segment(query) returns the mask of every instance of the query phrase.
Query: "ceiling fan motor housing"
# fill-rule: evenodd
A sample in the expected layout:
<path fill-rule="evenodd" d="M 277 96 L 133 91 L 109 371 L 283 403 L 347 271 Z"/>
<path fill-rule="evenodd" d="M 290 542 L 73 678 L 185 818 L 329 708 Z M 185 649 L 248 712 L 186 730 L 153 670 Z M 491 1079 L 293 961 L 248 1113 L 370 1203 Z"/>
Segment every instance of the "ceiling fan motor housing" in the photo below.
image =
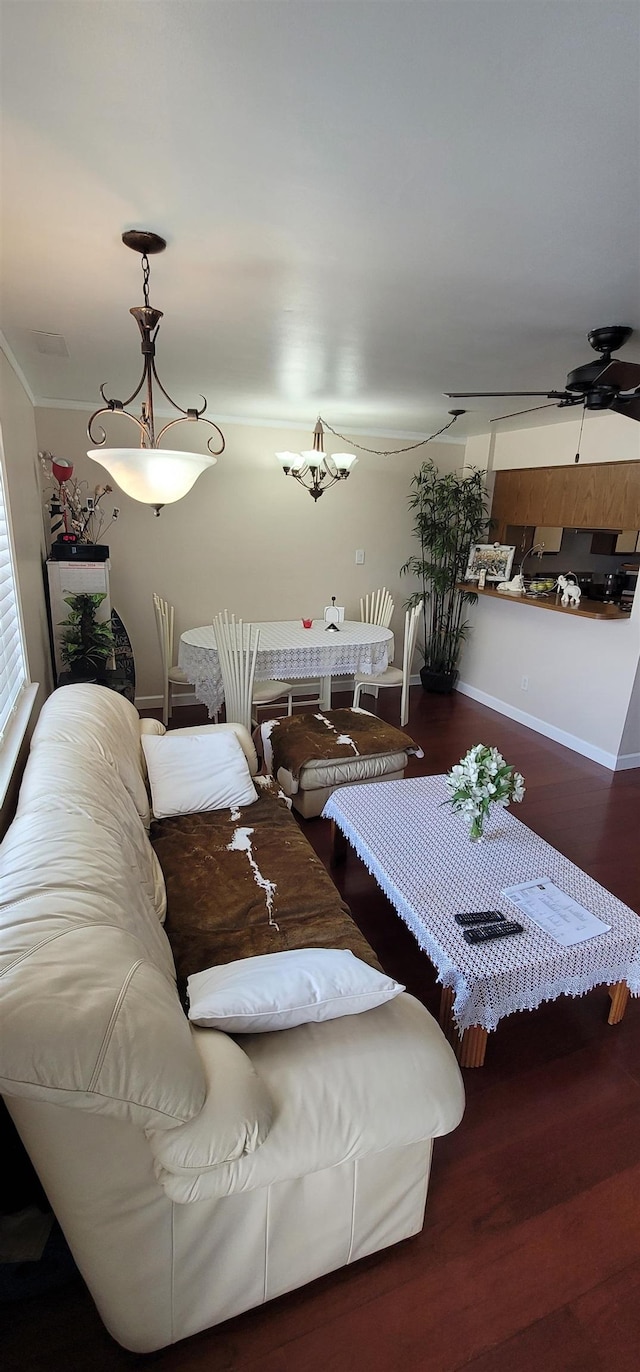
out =
<path fill-rule="evenodd" d="M 597 386 L 598 379 L 611 359 L 612 352 L 620 348 L 627 342 L 633 331 L 629 326 L 603 326 L 587 333 L 588 340 L 593 349 L 601 354 L 598 359 L 573 370 L 567 376 L 566 389 L 586 396 L 588 409 L 606 409 L 619 388 L 603 385 L 595 396 L 591 392 L 593 387 Z"/>
<path fill-rule="evenodd" d="M 615 326 L 604 326 L 588 332 L 587 339 L 594 350 L 603 353 L 610 354 L 623 346 L 629 339 L 633 331 L 631 327 L 617 325 Z"/>
<path fill-rule="evenodd" d="M 609 360 L 606 354 L 596 360 L 575 369 L 568 374 L 566 382 L 566 389 L 581 394 L 587 394 L 597 382 L 598 378 L 602 373 Z"/>

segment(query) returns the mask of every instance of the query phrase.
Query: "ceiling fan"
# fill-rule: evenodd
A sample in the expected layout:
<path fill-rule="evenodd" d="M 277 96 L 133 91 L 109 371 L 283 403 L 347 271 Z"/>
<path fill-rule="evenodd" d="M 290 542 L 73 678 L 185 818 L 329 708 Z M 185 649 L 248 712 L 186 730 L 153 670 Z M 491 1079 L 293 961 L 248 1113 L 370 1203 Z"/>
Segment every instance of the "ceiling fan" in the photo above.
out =
<path fill-rule="evenodd" d="M 471 398 L 511 396 L 544 397 L 560 408 L 581 404 L 588 410 L 612 410 L 640 422 L 640 363 L 622 361 L 612 356 L 612 352 L 626 344 L 633 331 L 631 327 L 615 325 L 595 329 L 586 334 L 590 345 L 600 355 L 598 359 L 577 368 L 567 375 L 565 391 L 551 390 L 544 392 L 460 393 L 444 393 L 450 398 Z M 553 406 L 542 405 L 503 415 L 489 421 L 494 422 Z"/>

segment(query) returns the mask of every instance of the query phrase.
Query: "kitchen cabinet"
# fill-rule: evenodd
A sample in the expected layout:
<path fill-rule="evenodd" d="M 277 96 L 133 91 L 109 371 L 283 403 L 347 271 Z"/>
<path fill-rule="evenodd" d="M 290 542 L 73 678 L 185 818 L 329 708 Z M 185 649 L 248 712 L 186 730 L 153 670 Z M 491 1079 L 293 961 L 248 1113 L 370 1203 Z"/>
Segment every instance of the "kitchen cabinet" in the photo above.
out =
<path fill-rule="evenodd" d="M 560 551 L 562 542 L 563 531 L 563 526 L 558 527 L 552 526 L 540 525 L 535 528 L 533 540 L 533 545 L 543 546 L 545 553 L 556 553 Z"/>
<path fill-rule="evenodd" d="M 640 462 L 609 463 L 502 470 L 496 473 L 491 515 L 493 523 L 492 536 L 500 541 L 507 525 L 627 530 L 640 530 Z"/>
<path fill-rule="evenodd" d="M 636 529 L 631 530 L 624 530 L 617 536 L 615 544 L 615 552 L 622 553 L 632 553 L 640 551 L 640 532 Z"/>

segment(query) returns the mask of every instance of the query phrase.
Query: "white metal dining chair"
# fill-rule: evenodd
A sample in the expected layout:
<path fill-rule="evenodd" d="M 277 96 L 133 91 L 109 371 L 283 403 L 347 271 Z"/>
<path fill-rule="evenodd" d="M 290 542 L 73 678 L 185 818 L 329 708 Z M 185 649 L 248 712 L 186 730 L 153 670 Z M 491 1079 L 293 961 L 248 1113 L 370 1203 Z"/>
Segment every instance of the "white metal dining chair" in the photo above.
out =
<path fill-rule="evenodd" d="M 173 704 L 173 686 L 178 685 L 190 686 L 190 684 L 182 669 L 173 661 L 174 643 L 174 607 L 154 592 L 153 600 L 163 671 L 163 722 L 166 727 L 172 714 Z"/>
<path fill-rule="evenodd" d="M 352 705 L 358 707 L 362 690 L 372 686 L 380 688 L 401 686 L 400 726 L 405 727 L 409 716 L 409 692 L 411 669 L 416 643 L 419 622 L 422 606 L 419 604 L 406 611 L 403 650 L 403 664 L 401 669 L 393 666 L 387 667 L 384 672 L 370 675 L 354 673 L 355 688 Z"/>
<path fill-rule="evenodd" d="M 224 689 L 226 720 L 230 722 L 241 723 L 249 730 L 258 723 L 258 710 L 262 707 L 286 701 L 288 715 L 292 714 L 292 687 L 290 683 L 277 680 L 255 681 L 256 664 L 260 638 L 259 626 L 244 623 L 226 610 L 214 617 L 213 628 Z"/>
<path fill-rule="evenodd" d="M 394 602 L 389 592 L 384 587 L 367 595 L 360 600 L 361 622 L 375 624 L 385 628 L 390 626 L 394 608 Z"/>
<path fill-rule="evenodd" d="M 394 602 L 389 592 L 383 587 L 367 595 L 360 600 L 361 622 L 374 624 L 389 629 L 394 609 Z M 377 699 L 378 695 L 378 688 L 374 685 L 363 685 L 362 691 L 371 694 Z"/>

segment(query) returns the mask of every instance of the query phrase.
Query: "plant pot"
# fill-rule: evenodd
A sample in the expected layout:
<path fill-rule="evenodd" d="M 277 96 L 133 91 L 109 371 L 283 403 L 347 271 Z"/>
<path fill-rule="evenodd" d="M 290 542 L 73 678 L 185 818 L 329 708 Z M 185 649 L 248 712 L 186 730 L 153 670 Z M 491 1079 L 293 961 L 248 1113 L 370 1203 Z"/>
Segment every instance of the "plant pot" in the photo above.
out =
<path fill-rule="evenodd" d="M 455 687 L 459 674 L 458 669 L 448 672 L 437 672 L 425 666 L 420 669 L 420 676 L 422 684 L 424 690 L 428 692 L 445 694 L 452 693 Z"/>
<path fill-rule="evenodd" d="M 84 659 L 79 659 L 73 665 L 68 667 L 67 671 L 70 677 L 73 681 L 84 682 L 95 682 L 104 677 L 107 659 L 96 662 Z"/>

